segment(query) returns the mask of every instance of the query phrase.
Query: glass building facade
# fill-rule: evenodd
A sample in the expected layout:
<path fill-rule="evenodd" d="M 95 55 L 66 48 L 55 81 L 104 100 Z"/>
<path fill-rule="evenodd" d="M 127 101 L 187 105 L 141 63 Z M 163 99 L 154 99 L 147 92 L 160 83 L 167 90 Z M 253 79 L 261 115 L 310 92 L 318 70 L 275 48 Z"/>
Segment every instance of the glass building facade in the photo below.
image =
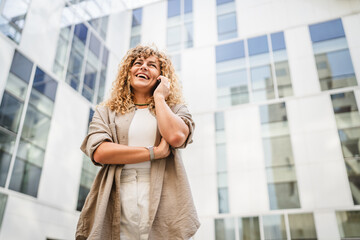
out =
<path fill-rule="evenodd" d="M 154 43 L 170 55 L 177 74 L 180 78 L 184 95 L 196 123 L 194 141 L 186 150 L 181 150 L 201 225 L 193 240 L 271 240 L 275 239 L 340 240 L 360 238 L 360 165 L 359 161 L 360 117 L 358 107 L 360 103 L 360 44 L 360 5 L 349 1 L 328 0 L 325 7 L 323 1 L 253 1 L 223 0 L 209 1 L 175 0 L 140 2 L 130 1 L 70 0 L 56 0 L 49 2 L 37 0 L 0 0 L 0 239 L 73 239 L 79 214 L 99 169 L 79 149 L 97 105 L 107 98 L 121 59 L 129 48 L 143 42 Z"/>
<path fill-rule="evenodd" d="M 279 209 L 300 208 L 299 196 L 298 194 L 297 181 L 294 163 L 294 159 L 292 150 L 291 139 L 289 130 L 285 103 L 279 103 L 275 104 L 260 106 L 260 114 L 262 133 L 262 140 L 266 171 L 270 205 L 270 210 Z"/>
<path fill-rule="evenodd" d="M 356 79 L 350 54 L 347 43 L 346 38 L 341 19 L 336 19 L 325 22 L 311 25 L 309 27 L 316 63 L 321 89 L 326 90 L 358 85 Z"/>
<path fill-rule="evenodd" d="M 104 94 L 104 87 L 106 78 L 107 64 L 109 52 L 104 43 L 106 36 L 106 31 L 108 20 L 108 16 L 92 19 L 86 22 L 78 23 L 76 12 L 73 5 L 65 4 L 62 14 L 62 20 L 61 18 L 62 27 L 60 31 L 56 55 L 53 67 L 53 71 L 61 78 L 65 77 L 66 82 L 75 90 L 80 92 L 89 102 L 97 104 L 103 100 Z"/>
<path fill-rule="evenodd" d="M 38 67 L 35 68 L 33 63 L 16 50 L 14 56 L 0 107 L 2 136 L 4 140 L 4 149 L 1 160 L 2 170 L 1 172 L 2 186 L 3 187 L 36 197 L 37 195 L 46 148 L 48 134 L 50 127 L 57 87 L 57 82 Z"/>
<path fill-rule="evenodd" d="M 216 112 L 215 115 L 216 137 L 215 141 L 216 143 L 216 152 L 217 174 L 218 196 L 218 213 L 229 213 L 228 190 L 227 162 L 226 155 L 226 140 L 225 125 L 225 121 L 223 112 Z"/>
<path fill-rule="evenodd" d="M 0 3 L 0 30 L 3 34 L 17 43 L 19 43 L 21 39 L 22 31 L 23 30 L 30 1 L 26 0 L 2 0 Z"/>
<path fill-rule="evenodd" d="M 132 13 L 132 20 L 131 31 L 130 48 L 132 48 L 139 44 L 141 41 L 141 33 L 142 15 L 142 8 L 137 8 L 139 9 L 134 9 Z"/>
<path fill-rule="evenodd" d="M 181 61 L 181 52 L 186 49 L 193 47 L 193 38 L 194 33 L 193 28 L 193 0 L 168 0 L 167 3 L 168 4 L 167 11 L 167 25 L 166 48 L 172 59 L 177 75 L 181 77 L 181 68 L 182 70 Z"/>
<path fill-rule="evenodd" d="M 216 1 L 217 9 L 217 26 L 218 40 L 220 41 L 235 38 L 238 36 L 237 26 L 236 7 L 236 1 L 232 0 L 218 0 Z"/>
<path fill-rule="evenodd" d="M 348 176 L 350 187 L 352 194 L 353 201 L 355 205 L 360 205 L 360 165 L 359 150 L 360 128 L 360 115 L 358 110 L 357 103 L 355 96 L 353 92 L 343 92 L 345 93 L 332 94 L 331 97 L 332 102 L 337 125 L 340 142 Z"/>
<path fill-rule="evenodd" d="M 256 102 L 269 100 L 277 98 L 282 98 L 293 95 L 290 73 L 283 31 L 277 33 L 251 38 L 246 41 L 242 40 L 221 45 L 216 46 L 216 63 L 218 98 L 218 106 L 221 107 L 248 103 L 252 101 Z"/>

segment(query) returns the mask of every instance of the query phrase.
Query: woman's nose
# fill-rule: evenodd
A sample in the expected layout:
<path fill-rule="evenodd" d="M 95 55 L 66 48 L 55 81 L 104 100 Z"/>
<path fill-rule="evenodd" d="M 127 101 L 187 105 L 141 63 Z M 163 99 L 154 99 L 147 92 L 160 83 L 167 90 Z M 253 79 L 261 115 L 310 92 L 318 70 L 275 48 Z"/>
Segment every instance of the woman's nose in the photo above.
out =
<path fill-rule="evenodd" d="M 142 64 L 144 65 L 141 65 L 140 69 L 142 69 L 147 70 L 147 68 L 146 64 Z"/>

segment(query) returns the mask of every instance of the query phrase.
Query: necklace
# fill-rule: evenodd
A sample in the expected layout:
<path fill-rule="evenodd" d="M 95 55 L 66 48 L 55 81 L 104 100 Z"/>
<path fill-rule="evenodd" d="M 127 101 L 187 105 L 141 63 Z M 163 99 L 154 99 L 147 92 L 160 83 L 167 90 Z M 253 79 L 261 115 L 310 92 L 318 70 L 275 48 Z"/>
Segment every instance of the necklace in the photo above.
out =
<path fill-rule="evenodd" d="M 148 106 L 150 104 L 148 103 L 140 104 L 134 103 L 134 105 L 139 106 Z"/>

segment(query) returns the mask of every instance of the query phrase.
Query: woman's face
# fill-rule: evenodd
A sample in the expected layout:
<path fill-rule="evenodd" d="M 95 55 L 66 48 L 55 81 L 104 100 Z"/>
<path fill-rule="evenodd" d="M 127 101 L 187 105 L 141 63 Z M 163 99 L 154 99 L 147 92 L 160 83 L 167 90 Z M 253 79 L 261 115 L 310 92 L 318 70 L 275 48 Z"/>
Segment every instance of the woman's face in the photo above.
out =
<path fill-rule="evenodd" d="M 130 83 L 133 89 L 135 94 L 138 92 L 149 94 L 152 94 L 152 91 L 160 74 L 160 64 L 158 58 L 154 56 L 147 57 L 149 58 L 140 57 L 135 60 L 130 70 Z"/>

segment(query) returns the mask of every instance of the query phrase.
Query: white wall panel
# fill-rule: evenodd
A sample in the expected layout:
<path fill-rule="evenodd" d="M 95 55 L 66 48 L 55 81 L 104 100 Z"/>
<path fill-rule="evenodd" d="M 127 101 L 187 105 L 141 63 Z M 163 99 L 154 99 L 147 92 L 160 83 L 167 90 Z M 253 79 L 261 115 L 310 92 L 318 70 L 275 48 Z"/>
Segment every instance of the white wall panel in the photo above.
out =
<path fill-rule="evenodd" d="M 228 177 L 229 181 L 229 200 L 230 210 L 232 214 L 246 214 L 244 215 L 252 214 L 256 215 L 262 212 L 267 212 L 269 209 L 269 204 L 267 186 L 265 173 L 265 169 L 259 169 L 243 171 L 239 172 L 235 172 L 229 169 Z"/>
<path fill-rule="evenodd" d="M 246 171 L 250 169 L 265 169 L 264 159 L 262 147 L 261 127 L 260 123 L 259 108 L 257 105 L 247 105 L 249 106 L 234 109 L 226 112 L 225 115 L 226 143 L 227 147 L 228 169 L 235 172 L 240 171 Z"/>
<path fill-rule="evenodd" d="M 192 194 L 196 209 L 199 216 L 206 216 L 213 215 L 217 214 L 218 208 L 217 189 L 216 174 L 200 174 L 196 176 L 189 176 L 189 180 L 192 192 Z"/>
<path fill-rule="evenodd" d="M 347 16 L 342 19 L 345 32 L 349 48 L 352 61 L 354 69 L 358 83 L 359 86 L 360 84 L 360 26 L 360 14 L 356 14 L 356 15 Z"/>
<path fill-rule="evenodd" d="M 301 96 L 320 92 L 320 84 L 318 78 L 315 60 L 312 48 L 312 44 L 311 42 L 310 35 L 307 25 L 302 27 L 294 28 L 285 31 L 285 38 L 288 56 L 290 72 L 291 76 L 293 91 L 295 96 Z"/>
<path fill-rule="evenodd" d="M 296 165 L 296 175 L 297 179 L 298 191 L 300 203 L 301 208 L 309 211 L 313 211 L 315 208 L 315 198 L 314 193 L 316 190 L 313 184 L 313 180 L 314 181 L 312 172 L 313 164 L 310 164 L 306 165 Z"/>
<path fill-rule="evenodd" d="M 303 209 L 314 209 L 328 207 L 346 206 L 352 203 L 342 152 L 331 102 L 329 95 L 325 93 L 320 95 L 308 97 L 300 99 L 294 99 L 287 102 L 287 111 L 288 117 L 296 169 L 301 205 Z"/>
<path fill-rule="evenodd" d="M 216 25 L 217 27 L 216 6 L 216 0 L 197 0 L 193 1 L 193 5 L 194 27 L 193 32 L 194 30 L 194 47 L 204 47 L 215 44 L 217 40 L 217 30 Z"/>
<path fill-rule="evenodd" d="M 338 162 L 331 162 L 327 164 L 313 164 L 309 170 L 312 176 L 313 184 L 313 194 L 315 202 L 315 209 L 330 208 L 345 207 L 349 207 L 353 206 L 353 203 L 350 190 L 347 176 L 345 168 L 344 163 Z"/>
<path fill-rule="evenodd" d="M 130 45 L 130 35 L 131 27 L 132 11 L 125 11 L 114 14 L 110 15 L 109 20 L 108 26 L 107 37 L 106 41 L 107 45 L 115 56 L 120 59 L 125 55 Z"/>
<path fill-rule="evenodd" d="M 8 198 L 7 205 L 0 233 L 0 239 L 15 240 L 21 239 L 34 240 L 50 238 L 57 239 L 73 239 L 75 235 L 75 231 L 78 217 L 77 213 L 65 211 L 60 209 L 55 208 L 51 205 L 47 205 L 42 202 L 37 202 L 29 197 L 12 195 Z"/>
<path fill-rule="evenodd" d="M 193 144 L 188 145 L 186 149 L 181 150 L 182 157 L 188 177 L 197 211 L 200 216 L 208 215 L 217 213 L 217 194 L 216 171 L 215 146 L 215 137 L 214 114 L 194 114 L 193 118 L 195 122 L 195 131 L 193 137 Z"/>
<path fill-rule="evenodd" d="M 295 0 L 291 1 L 285 0 L 261 0 L 257 1 L 249 0 L 242 0 L 237 2 L 238 29 L 241 38 L 245 38 L 264 34 L 305 25 L 311 24 L 317 22 L 324 21 L 340 17 L 347 14 L 356 12 L 360 10 L 360 5 L 355 3 L 355 1 L 321 0 L 313 1 L 307 1 Z"/>
<path fill-rule="evenodd" d="M 87 133 L 87 127 L 89 112 L 89 106 L 84 98 L 78 94 L 75 94 L 74 90 L 67 84 L 63 83 L 58 85 L 58 89 L 56 99 L 48 141 L 39 189 L 38 198 L 43 201 L 48 202 L 61 208 L 69 210 L 75 210 L 77 201 L 82 165 L 82 161 L 83 157 L 82 153 L 79 149 L 83 139 Z"/>
<path fill-rule="evenodd" d="M 23 32 L 20 44 L 20 48 L 22 52 L 29 56 L 46 72 L 51 72 L 56 52 L 59 33 L 62 10 L 65 2 L 62 0 L 47 1 L 37 0 L 30 1 L 30 8 L 27 15 Z"/>
<path fill-rule="evenodd" d="M 231 213 L 239 214 L 256 213 L 263 211 L 267 211 L 269 208 L 265 169 L 262 147 L 259 111 L 257 104 L 247 106 L 225 112 L 226 143 L 227 147 L 227 166 L 229 177 L 228 176 L 230 207 Z"/>
<path fill-rule="evenodd" d="M 193 239 L 196 240 L 215 240 L 215 232 L 214 219 L 211 217 L 201 217 L 200 220 L 201 225 L 199 229 Z"/>
<path fill-rule="evenodd" d="M 318 239 L 321 240 L 338 240 L 340 239 L 340 235 L 338 229 L 336 218 L 334 212 L 327 211 L 321 212 L 323 211 L 317 211 L 314 213 L 314 217 L 317 233 Z"/>
<path fill-rule="evenodd" d="M 216 173 L 215 140 L 215 135 L 214 116 L 211 112 L 211 114 L 202 114 L 192 115 L 195 122 L 195 129 L 193 137 L 193 143 L 188 145 L 186 149 L 181 150 L 183 161 L 188 175 L 192 176 L 196 176 L 206 174 L 212 174 Z"/>
<path fill-rule="evenodd" d="M 337 128 L 331 102 L 330 96 L 327 93 L 315 96 L 299 99 L 295 99 L 287 102 L 287 113 L 292 142 L 294 156 L 296 165 L 300 165 L 314 163 L 316 162 L 326 164 L 333 161 L 342 162 L 342 156 L 341 147 L 337 131 Z"/>
<path fill-rule="evenodd" d="M 197 48 L 190 51 L 185 51 L 182 55 L 182 79 L 183 91 L 185 98 L 186 102 L 190 105 L 193 112 L 199 112 L 214 111 L 216 104 L 216 84 L 215 61 L 215 47 L 207 47 L 205 48 Z"/>
<path fill-rule="evenodd" d="M 132 13 L 131 11 L 125 11 L 110 15 L 106 42 L 107 46 L 110 51 L 107 67 L 107 75 L 106 79 L 104 100 L 110 97 L 110 93 L 112 88 L 112 84 L 116 77 L 118 72 L 118 68 L 120 63 L 122 59 L 125 55 L 129 48 L 130 42 L 131 21 Z"/>
<path fill-rule="evenodd" d="M 105 100 L 107 99 L 111 96 L 112 84 L 116 79 L 118 72 L 119 66 L 121 62 L 121 59 L 117 58 L 114 54 L 110 53 L 107 67 L 107 74 L 106 78 L 105 89 L 104 94 L 105 92 L 104 99 Z"/>
<path fill-rule="evenodd" d="M 13 57 L 15 48 L 13 44 L 10 43 L 11 40 L 6 39 L 5 35 L 1 35 L 0 38 L 0 57 L 1 61 L 0 68 L 0 98 L 2 99 L 3 92 L 5 88 L 7 80 Z"/>
<path fill-rule="evenodd" d="M 141 28 L 142 30 L 141 42 L 147 44 L 154 44 L 160 49 L 166 49 L 166 36 L 167 30 L 166 26 L 167 20 L 167 1 L 160 1 L 160 2 L 145 6 L 143 9 L 143 19 Z"/>

